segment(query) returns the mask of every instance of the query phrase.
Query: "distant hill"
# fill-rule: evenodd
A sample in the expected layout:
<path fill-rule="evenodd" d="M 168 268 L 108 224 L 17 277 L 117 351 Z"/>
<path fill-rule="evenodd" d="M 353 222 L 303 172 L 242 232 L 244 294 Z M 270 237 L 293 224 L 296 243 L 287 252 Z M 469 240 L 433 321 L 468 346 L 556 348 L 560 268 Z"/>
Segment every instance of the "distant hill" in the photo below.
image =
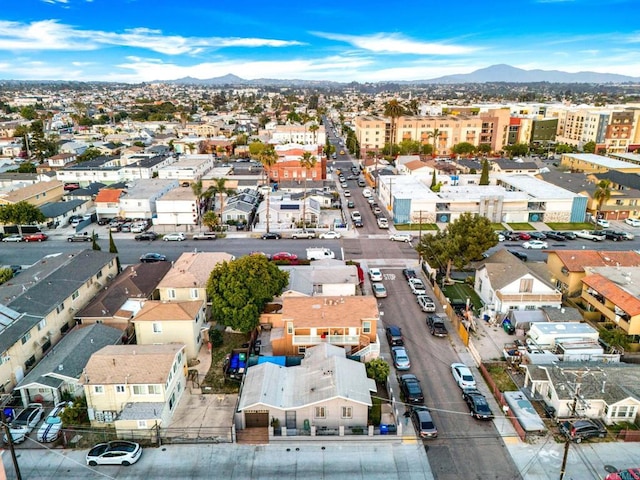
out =
<path fill-rule="evenodd" d="M 557 83 L 587 83 L 594 84 L 617 83 L 640 83 L 640 77 L 634 77 L 622 75 L 592 72 L 584 72 L 570 73 L 557 70 L 526 70 L 503 64 L 499 64 L 476 70 L 467 74 L 450 75 L 432 79 L 409 81 L 404 80 L 380 82 L 378 83 L 425 84 L 489 83 L 501 82 L 512 83 L 536 83 L 540 82 Z M 345 85 L 340 82 L 306 80 L 292 79 L 262 79 L 246 80 L 232 74 L 208 79 L 200 79 L 188 77 L 162 83 L 210 85 L 245 85 L 318 86 Z"/>

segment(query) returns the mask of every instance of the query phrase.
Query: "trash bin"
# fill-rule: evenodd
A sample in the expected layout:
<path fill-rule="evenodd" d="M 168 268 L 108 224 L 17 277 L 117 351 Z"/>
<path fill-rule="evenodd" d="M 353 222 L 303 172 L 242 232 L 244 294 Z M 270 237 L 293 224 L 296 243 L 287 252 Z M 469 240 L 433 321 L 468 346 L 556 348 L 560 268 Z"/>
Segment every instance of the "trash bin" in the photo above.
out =
<path fill-rule="evenodd" d="M 380 434 L 383 435 L 387 435 L 388 433 L 388 425 L 384 424 L 381 424 L 380 427 Z"/>
<path fill-rule="evenodd" d="M 502 326 L 505 332 L 511 335 L 515 333 L 515 328 L 512 324 L 510 320 L 511 319 L 505 318 L 502 323 Z"/>

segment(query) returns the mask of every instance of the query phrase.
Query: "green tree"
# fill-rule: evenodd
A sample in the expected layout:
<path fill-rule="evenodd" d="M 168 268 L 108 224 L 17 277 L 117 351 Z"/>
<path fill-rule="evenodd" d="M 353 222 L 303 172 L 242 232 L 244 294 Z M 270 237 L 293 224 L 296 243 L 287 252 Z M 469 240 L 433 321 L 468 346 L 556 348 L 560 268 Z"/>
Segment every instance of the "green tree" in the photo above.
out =
<path fill-rule="evenodd" d="M 397 99 L 393 99 L 386 103 L 384 111 L 384 115 L 390 118 L 391 125 L 390 134 L 390 144 L 392 145 L 391 150 L 391 155 L 393 155 L 393 145 L 395 144 L 396 128 L 397 118 L 401 117 L 404 113 L 404 109 Z"/>
<path fill-rule="evenodd" d="M 302 218 L 303 226 L 306 226 L 307 222 L 306 215 L 306 204 L 307 182 L 310 169 L 314 168 L 317 163 L 317 158 L 310 153 L 309 151 L 305 151 L 300 158 L 300 164 L 305 170 L 304 192 L 302 202 L 303 200 L 303 206 Z"/>
<path fill-rule="evenodd" d="M 462 142 L 457 144 L 452 147 L 452 153 L 459 155 L 468 155 L 472 154 L 476 152 L 476 148 L 472 143 L 466 142 Z"/>
<path fill-rule="evenodd" d="M 390 366 L 384 359 L 380 358 L 377 358 L 365 363 L 366 372 L 368 377 L 374 379 L 378 383 L 384 383 L 388 377 L 390 373 Z"/>
<path fill-rule="evenodd" d="M 101 251 L 101 247 L 99 245 L 97 241 L 98 239 L 98 235 L 94 232 L 96 231 L 92 231 L 92 250 L 99 251 Z M 110 231 L 110 235 L 111 237 L 111 233 Z"/>
<path fill-rule="evenodd" d="M 525 143 L 516 143 L 516 144 L 504 146 L 504 150 L 508 153 L 510 158 L 527 155 L 529 151 L 529 145 Z"/>
<path fill-rule="evenodd" d="M 79 162 L 83 162 L 87 161 L 92 160 L 101 156 L 102 156 L 102 152 L 97 148 L 92 146 L 88 147 L 83 153 L 78 155 L 77 157 L 77 161 Z"/>
<path fill-rule="evenodd" d="M 487 159 L 484 159 L 482 166 L 481 177 L 480 175 L 479 185 L 489 185 L 489 163 Z"/>
<path fill-rule="evenodd" d="M 557 144 L 555 147 L 555 153 L 560 154 L 568 153 L 572 153 L 575 152 L 575 147 L 572 146 L 567 144 Z"/>
<path fill-rule="evenodd" d="M 262 164 L 266 177 L 266 185 L 269 186 L 269 190 L 266 194 L 266 231 L 270 232 L 270 180 L 271 168 L 277 163 L 278 157 L 273 145 L 267 145 L 257 157 L 258 161 Z"/>
<path fill-rule="evenodd" d="M 0 268 L 0 284 L 3 284 L 13 278 L 14 274 L 12 269 L 10 268 Z"/>
<path fill-rule="evenodd" d="M 313 135 L 314 141 L 314 145 L 318 144 L 317 143 L 317 132 L 319 129 L 320 128 L 318 124 L 314 123 L 313 124 L 309 126 L 309 130 Z"/>
<path fill-rule="evenodd" d="M 434 169 L 432 173 L 432 179 L 430 189 L 433 191 L 437 184 L 436 170 Z"/>
<path fill-rule="evenodd" d="M 439 129 L 438 128 L 434 128 L 434 130 L 428 133 L 428 137 L 433 139 L 433 149 L 432 153 L 435 157 L 439 154 L 438 149 L 438 141 L 440 137 L 441 133 Z"/>
<path fill-rule="evenodd" d="M 209 228 L 210 231 L 213 231 L 219 225 L 220 221 L 219 217 L 217 215 L 214 211 L 208 211 L 203 214 L 202 219 L 202 224 Z"/>
<path fill-rule="evenodd" d="M 399 155 L 414 155 L 419 154 L 421 150 L 421 146 L 420 142 L 414 140 L 407 139 L 400 141 L 399 148 Z"/>
<path fill-rule="evenodd" d="M 612 192 L 611 187 L 611 180 L 607 179 L 602 179 L 597 185 L 596 189 L 593 194 L 593 198 L 597 201 L 596 219 L 600 218 L 601 211 L 603 206 L 611 197 Z"/>
<path fill-rule="evenodd" d="M 25 106 L 20 109 L 20 114 L 24 119 L 29 120 L 34 120 L 38 118 L 38 114 L 34 106 L 30 105 L 26 106 Z"/>
<path fill-rule="evenodd" d="M 64 427 L 75 426 L 88 425 L 90 422 L 88 415 L 87 403 L 85 395 L 74 399 L 72 406 L 66 408 L 61 415 L 61 419 Z"/>
<path fill-rule="evenodd" d="M 485 155 L 489 154 L 491 151 L 491 145 L 486 143 L 481 143 L 477 148 L 478 152 Z"/>
<path fill-rule="evenodd" d="M 226 186 L 228 179 L 222 177 L 214 179 L 214 184 L 210 188 L 212 195 L 218 195 L 219 201 L 219 211 L 220 223 L 222 223 L 222 219 L 224 204 L 224 197 L 235 193 L 235 190 Z"/>
<path fill-rule="evenodd" d="M 249 333 L 257 327 L 259 321 L 259 317 L 265 306 L 275 296 L 280 294 L 288 282 L 288 273 L 280 270 L 275 263 L 270 261 L 263 255 L 246 255 L 234 260 L 217 265 L 211 273 L 207 286 L 207 294 L 211 301 L 211 310 L 212 318 L 218 323 L 244 333 Z"/>
<path fill-rule="evenodd" d="M 254 141 L 249 144 L 249 153 L 251 157 L 256 158 L 259 156 L 262 151 L 266 148 L 265 144 L 259 141 Z"/>
<path fill-rule="evenodd" d="M 118 254 L 118 250 L 114 240 L 112 234 L 111 230 L 109 230 L 109 252 L 117 255 Z M 117 267 L 117 271 L 121 273 L 121 265 L 119 257 L 120 256 L 116 256 Z M 94 241 L 95 243 L 95 239 L 94 237 Z"/>
<path fill-rule="evenodd" d="M 583 152 L 586 153 L 595 153 L 596 147 L 596 142 L 592 141 L 588 142 L 583 145 Z"/>
<path fill-rule="evenodd" d="M 46 219 L 43 213 L 35 206 L 25 201 L 21 201 L 17 203 L 0 206 L 0 222 L 6 225 L 10 225 L 13 224 L 18 226 L 19 232 L 22 235 L 21 225 L 29 225 L 43 223 Z"/>
<path fill-rule="evenodd" d="M 484 252 L 498 243 L 498 238 L 489 220 L 485 217 L 466 212 L 462 214 L 458 219 L 448 225 L 448 229 L 439 231 L 435 234 L 429 234 L 423 235 L 416 248 L 421 257 L 434 267 L 439 269 L 445 276 L 446 281 L 450 281 L 450 274 L 452 266 L 458 269 L 464 268 L 469 262 L 481 259 Z"/>

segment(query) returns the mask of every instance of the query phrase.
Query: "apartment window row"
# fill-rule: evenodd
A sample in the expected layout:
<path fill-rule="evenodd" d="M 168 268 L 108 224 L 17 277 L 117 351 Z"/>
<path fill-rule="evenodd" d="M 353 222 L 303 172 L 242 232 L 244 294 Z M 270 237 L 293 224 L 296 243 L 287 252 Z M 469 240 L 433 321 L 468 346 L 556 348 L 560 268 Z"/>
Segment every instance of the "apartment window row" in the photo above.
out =
<path fill-rule="evenodd" d="M 133 395 L 159 395 L 162 393 L 162 389 L 160 385 L 152 384 L 147 385 L 133 385 Z"/>
<path fill-rule="evenodd" d="M 325 419 L 327 416 L 327 408 L 323 406 L 316 406 L 314 409 L 314 419 Z M 353 408 L 349 406 L 340 407 L 340 417 L 343 419 L 349 419 L 353 418 Z"/>

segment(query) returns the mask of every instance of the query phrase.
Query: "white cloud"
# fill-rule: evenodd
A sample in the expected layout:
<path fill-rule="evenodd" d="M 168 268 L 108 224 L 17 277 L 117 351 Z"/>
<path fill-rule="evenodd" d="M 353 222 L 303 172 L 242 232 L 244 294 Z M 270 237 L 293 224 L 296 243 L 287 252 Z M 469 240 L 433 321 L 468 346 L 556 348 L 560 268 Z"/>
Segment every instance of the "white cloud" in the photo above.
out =
<path fill-rule="evenodd" d="M 409 39 L 397 34 L 379 33 L 370 35 L 358 36 L 337 34 L 318 32 L 311 32 L 315 35 L 328 39 L 348 43 L 358 48 L 378 53 L 395 53 L 421 55 L 456 55 L 469 54 L 479 49 L 476 47 L 470 47 L 450 44 L 439 42 L 425 42 Z"/>

